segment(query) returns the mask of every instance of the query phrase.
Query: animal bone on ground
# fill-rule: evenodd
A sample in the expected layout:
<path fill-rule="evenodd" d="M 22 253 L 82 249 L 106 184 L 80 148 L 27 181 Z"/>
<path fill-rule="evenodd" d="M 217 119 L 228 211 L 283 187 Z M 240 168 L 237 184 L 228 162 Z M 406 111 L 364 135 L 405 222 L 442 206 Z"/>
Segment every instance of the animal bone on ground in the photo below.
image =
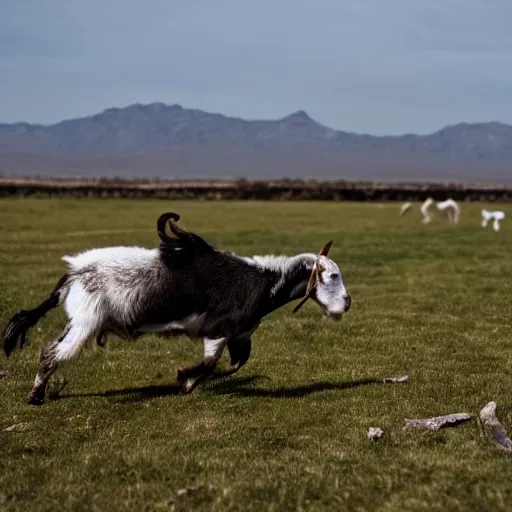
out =
<path fill-rule="evenodd" d="M 498 420 L 496 414 L 496 408 L 497 404 L 493 401 L 491 401 L 482 408 L 480 412 L 480 418 L 485 426 L 492 432 L 492 438 L 494 443 L 500 448 L 507 451 L 512 451 L 512 440 L 507 435 L 506 431 Z"/>
<path fill-rule="evenodd" d="M 408 375 L 404 375 L 406 376 L 394 377 L 384 378 L 383 381 L 385 383 L 400 383 L 407 382 L 409 379 Z"/>
<path fill-rule="evenodd" d="M 472 415 L 468 413 L 456 413 L 447 415 L 428 418 L 420 419 L 405 419 L 406 427 L 404 428 L 414 428 L 432 430 L 438 430 L 446 425 L 456 425 L 471 419 Z"/>
<path fill-rule="evenodd" d="M 367 432 L 367 437 L 372 440 L 377 439 L 379 439 L 383 434 L 384 433 L 383 430 L 378 427 L 370 427 L 368 433 Z"/>

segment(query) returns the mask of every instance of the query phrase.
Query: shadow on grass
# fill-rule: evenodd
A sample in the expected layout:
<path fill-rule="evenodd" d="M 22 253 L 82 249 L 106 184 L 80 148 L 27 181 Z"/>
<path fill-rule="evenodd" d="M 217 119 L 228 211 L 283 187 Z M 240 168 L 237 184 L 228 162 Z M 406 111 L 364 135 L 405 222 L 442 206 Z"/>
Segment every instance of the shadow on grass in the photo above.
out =
<path fill-rule="evenodd" d="M 51 396 L 51 400 L 57 400 L 71 398 L 94 397 L 124 397 L 126 401 L 135 401 L 182 394 L 180 384 L 176 384 L 154 385 L 142 387 L 131 387 L 113 390 L 108 390 L 104 392 L 86 393 L 70 393 L 66 394 L 62 393 L 55 394 Z M 233 379 L 236 385 L 248 385 L 261 378 L 258 376 Z M 203 387 L 210 390 L 215 389 L 219 386 L 226 385 L 226 381 L 211 381 L 203 384 Z"/>
<path fill-rule="evenodd" d="M 325 381 L 317 382 L 311 384 L 293 387 L 282 387 L 273 389 L 269 388 L 259 388 L 247 387 L 242 383 L 234 381 L 228 381 L 222 382 L 211 388 L 210 391 L 219 394 L 235 394 L 240 396 L 251 397 L 286 398 L 304 397 L 317 392 L 336 390 L 344 390 L 374 384 L 384 384 L 383 379 L 370 378 L 362 379 L 350 381 L 330 382 Z"/>
<path fill-rule="evenodd" d="M 257 375 L 248 377 L 230 378 L 219 381 L 211 381 L 201 385 L 204 391 L 215 394 L 232 394 L 245 397 L 292 398 L 307 396 L 317 392 L 337 390 L 345 390 L 373 384 L 384 384 L 382 379 L 370 378 L 350 381 L 332 382 L 323 381 L 301 386 L 292 387 L 268 388 L 254 387 L 250 386 L 257 381 L 268 378 Z M 177 383 L 166 385 L 155 385 L 143 387 L 132 387 L 95 393 L 60 394 L 52 399 L 56 400 L 67 398 L 92 397 L 124 397 L 123 401 L 136 401 L 181 394 L 180 387 Z"/>
<path fill-rule="evenodd" d="M 88 393 L 78 393 L 60 394 L 52 397 L 52 400 L 57 400 L 70 398 L 93 397 L 126 397 L 130 400 L 142 400 L 150 398 L 154 398 L 180 394 L 180 386 L 177 384 L 170 384 L 168 385 L 155 385 L 143 387 L 131 387 L 114 390 L 108 390 L 104 392 Z"/>

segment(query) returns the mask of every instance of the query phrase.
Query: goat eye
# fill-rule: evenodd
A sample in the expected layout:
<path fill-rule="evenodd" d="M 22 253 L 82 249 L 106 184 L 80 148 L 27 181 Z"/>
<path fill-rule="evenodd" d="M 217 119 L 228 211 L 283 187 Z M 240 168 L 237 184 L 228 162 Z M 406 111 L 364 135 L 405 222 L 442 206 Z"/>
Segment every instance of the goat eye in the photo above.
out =
<path fill-rule="evenodd" d="M 336 273 L 332 273 L 331 275 L 330 273 L 330 278 L 333 280 L 338 280 L 340 276 Z"/>

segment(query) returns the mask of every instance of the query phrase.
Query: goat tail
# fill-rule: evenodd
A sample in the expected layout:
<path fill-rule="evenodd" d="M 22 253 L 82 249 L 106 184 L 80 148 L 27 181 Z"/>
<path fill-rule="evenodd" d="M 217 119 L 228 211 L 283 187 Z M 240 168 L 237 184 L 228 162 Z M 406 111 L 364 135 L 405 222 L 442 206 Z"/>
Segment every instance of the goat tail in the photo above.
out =
<path fill-rule="evenodd" d="M 47 312 L 59 305 L 61 298 L 61 290 L 64 286 L 69 278 L 68 274 L 64 274 L 59 281 L 57 285 L 45 301 L 35 308 L 28 310 L 21 310 L 13 316 L 4 330 L 0 344 L 8 358 L 12 351 L 17 348 L 22 349 L 27 341 L 27 334 L 30 328 L 34 326 Z"/>

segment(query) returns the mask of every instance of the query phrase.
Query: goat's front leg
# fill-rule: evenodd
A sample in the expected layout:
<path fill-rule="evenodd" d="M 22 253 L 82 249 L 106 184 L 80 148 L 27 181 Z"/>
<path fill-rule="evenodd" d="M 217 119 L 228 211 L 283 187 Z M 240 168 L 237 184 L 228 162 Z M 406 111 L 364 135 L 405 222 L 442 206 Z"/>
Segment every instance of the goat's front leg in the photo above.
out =
<path fill-rule="evenodd" d="M 230 338 L 227 344 L 228 350 L 230 354 L 231 368 L 219 371 L 215 370 L 206 376 L 207 380 L 213 380 L 230 376 L 238 372 L 245 364 L 250 357 L 251 349 L 251 337 L 241 337 L 239 338 Z"/>
<path fill-rule="evenodd" d="M 209 375 L 209 379 L 221 378 L 229 376 L 237 372 L 249 359 L 251 351 L 251 340 L 250 336 L 245 336 L 241 337 L 236 337 L 228 339 L 227 345 L 230 356 L 230 361 L 232 366 L 230 369 L 224 370 L 218 372 L 216 371 Z"/>
<path fill-rule="evenodd" d="M 248 360 L 250 356 L 251 352 L 251 345 L 252 345 L 250 337 L 238 337 L 229 339 L 227 344 L 231 362 L 232 367 L 236 365 L 239 370 Z"/>
<path fill-rule="evenodd" d="M 204 338 L 204 358 L 202 362 L 190 367 L 178 369 L 178 374 L 177 379 L 181 386 L 182 393 L 190 393 L 202 382 L 207 379 L 209 375 L 213 373 L 228 340 L 225 336 L 220 338 Z"/>

